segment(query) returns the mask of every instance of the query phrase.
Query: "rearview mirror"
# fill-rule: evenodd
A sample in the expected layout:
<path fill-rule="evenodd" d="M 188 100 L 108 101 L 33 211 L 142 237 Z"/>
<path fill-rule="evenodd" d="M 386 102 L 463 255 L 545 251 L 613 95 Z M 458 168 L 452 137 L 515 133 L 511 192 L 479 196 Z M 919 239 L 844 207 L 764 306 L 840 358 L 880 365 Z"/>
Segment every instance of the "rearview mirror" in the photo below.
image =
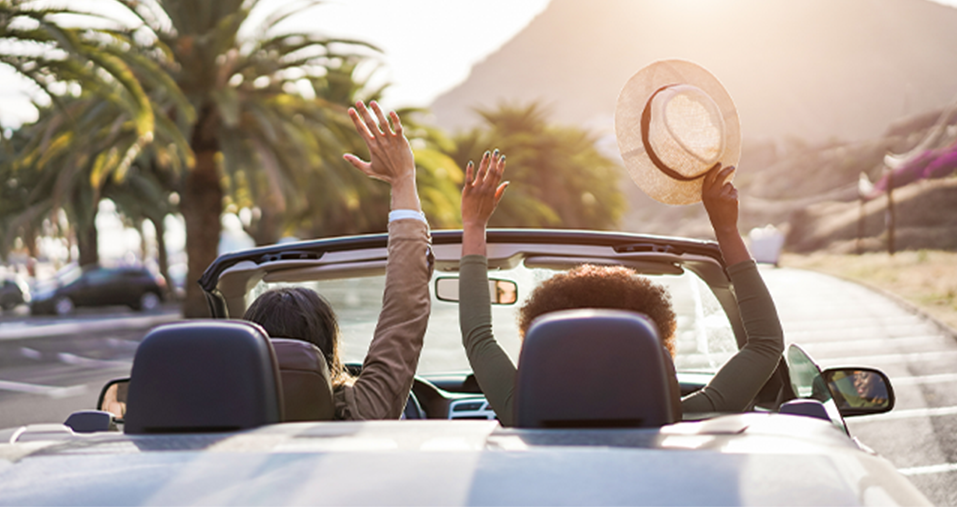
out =
<path fill-rule="evenodd" d="M 830 368 L 821 373 L 839 410 L 843 416 L 873 415 L 890 411 L 895 406 L 895 397 L 890 381 L 884 373 L 872 368 L 855 367 L 851 368 Z"/>
<path fill-rule="evenodd" d="M 511 305 L 516 303 L 518 299 L 518 288 L 516 282 L 509 280 L 491 278 L 489 282 L 490 303 L 494 304 L 505 305 Z M 455 277 L 441 277 L 436 279 L 435 284 L 435 293 L 438 300 L 449 302 L 459 302 L 459 278 Z"/>
<path fill-rule="evenodd" d="M 97 410 L 108 412 L 112 413 L 117 423 L 122 423 L 126 410 L 126 405 L 129 382 L 130 378 L 122 378 L 109 381 L 102 389 L 98 399 Z"/>

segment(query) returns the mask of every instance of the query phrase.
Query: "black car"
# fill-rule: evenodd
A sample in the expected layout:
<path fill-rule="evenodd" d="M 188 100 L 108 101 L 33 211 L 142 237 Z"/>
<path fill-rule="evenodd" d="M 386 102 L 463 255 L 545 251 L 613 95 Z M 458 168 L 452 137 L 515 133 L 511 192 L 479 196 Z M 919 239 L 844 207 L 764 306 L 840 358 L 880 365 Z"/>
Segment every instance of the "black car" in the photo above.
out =
<path fill-rule="evenodd" d="M 0 306 L 3 310 L 8 311 L 19 305 L 30 301 L 30 293 L 26 283 L 18 277 L 9 276 L 2 279 L 2 285 L 0 285 Z"/>
<path fill-rule="evenodd" d="M 47 314 L 68 315 L 80 306 L 101 306 L 124 305 L 136 310 L 149 311 L 157 309 L 164 299 L 166 290 L 166 282 L 161 276 L 155 275 L 145 268 L 139 267 L 106 268 L 97 266 L 77 268 L 66 271 L 47 284 L 38 288 L 32 299 L 30 311 L 34 314 Z"/>

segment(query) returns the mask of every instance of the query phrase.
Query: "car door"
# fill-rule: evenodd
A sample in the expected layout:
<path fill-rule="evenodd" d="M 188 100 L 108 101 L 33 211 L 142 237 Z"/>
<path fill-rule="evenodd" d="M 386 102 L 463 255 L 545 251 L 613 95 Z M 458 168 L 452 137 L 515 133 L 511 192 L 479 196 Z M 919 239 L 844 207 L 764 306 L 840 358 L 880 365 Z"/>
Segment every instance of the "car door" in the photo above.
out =
<path fill-rule="evenodd" d="M 85 273 L 78 282 L 86 282 L 82 289 L 83 298 L 74 298 L 74 303 L 78 306 L 101 306 L 114 304 L 115 295 L 113 293 L 115 288 L 111 282 L 112 274 L 113 270 L 100 268 Z"/>

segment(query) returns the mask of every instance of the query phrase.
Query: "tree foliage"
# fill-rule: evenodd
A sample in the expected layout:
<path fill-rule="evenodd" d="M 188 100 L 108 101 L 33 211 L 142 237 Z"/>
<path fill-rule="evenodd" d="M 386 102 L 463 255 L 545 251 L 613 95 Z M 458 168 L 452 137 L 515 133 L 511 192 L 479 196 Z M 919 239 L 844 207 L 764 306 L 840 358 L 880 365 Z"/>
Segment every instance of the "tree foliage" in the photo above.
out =
<path fill-rule="evenodd" d="M 538 102 L 523 106 L 504 104 L 493 110 L 477 110 L 484 124 L 454 138 L 455 148 L 448 153 L 461 168 L 470 160 L 478 162 L 485 150 L 498 149 L 505 153 L 507 163 L 505 177 L 511 183 L 505 196 L 489 225 L 500 227 L 551 227 L 593 229 L 606 229 L 615 227 L 624 210 L 625 200 L 618 187 L 621 169 L 617 163 L 600 153 L 596 146 L 597 138 L 587 131 L 577 127 L 552 124 L 547 120 L 547 112 Z"/>

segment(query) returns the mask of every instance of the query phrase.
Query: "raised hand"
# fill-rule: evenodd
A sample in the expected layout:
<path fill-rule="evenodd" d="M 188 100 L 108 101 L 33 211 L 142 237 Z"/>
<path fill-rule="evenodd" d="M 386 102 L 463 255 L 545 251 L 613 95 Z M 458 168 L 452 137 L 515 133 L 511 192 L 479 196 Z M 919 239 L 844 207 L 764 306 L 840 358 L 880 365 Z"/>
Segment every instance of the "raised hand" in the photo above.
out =
<path fill-rule="evenodd" d="M 485 255 L 486 249 L 485 229 L 488 221 L 508 186 L 508 182 L 501 183 L 505 167 L 505 157 L 496 149 L 494 153 L 485 152 L 476 172 L 474 165 L 470 160 L 466 168 L 466 176 L 462 196 L 462 218 L 463 224 L 462 255 L 478 254 Z"/>
<path fill-rule="evenodd" d="M 367 145 L 370 155 L 370 161 L 365 161 L 353 154 L 345 154 L 344 159 L 368 176 L 387 182 L 392 186 L 392 209 L 420 209 L 415 184 L 415 169 L 413 153 L 409 142 L 403 134 L 403 128 L 398 115 L 394 111 L 390 112 L 388 120 L 377 102 L 370 102 L 371 113 L 363 102 L 358 101 L 354 108 L 349 108 L 349 115 L 353 122 L 357 131 Z"/>
<path fill-rule="evenodd" d="M 729 180 L 736 168 L 732 166 L 724 167 L 714 166 L 705 176 L 702 188 L 702 199 L 712 225 L 716 232 L 719 230 L 736 229 L 738 217 L 738 191 Z"/>
<path fill-rule="evenodd" d="M 717 165 L 706 174 L 702 188 L 702 199 L 721 249 L 725 262 L 729 266 L 750 259 L 750 255 L 737 228 L 739 204 L 737 188 L 728 180 L 735 170 L 734 166 L 722 167 Z"/>
<path fill-rule="evenodd" d="M 476 171 L 473 162 L 469 162 L 466 168 L 466 176 L 462 196 L 462 217 L 463 225 L 480 225 L 484 228 L 495 209 L 508 185 L 508 182 L 500 183 L 505 169 L 505 156 L 495 149 L 494 153 L 485 152 Z"/>

